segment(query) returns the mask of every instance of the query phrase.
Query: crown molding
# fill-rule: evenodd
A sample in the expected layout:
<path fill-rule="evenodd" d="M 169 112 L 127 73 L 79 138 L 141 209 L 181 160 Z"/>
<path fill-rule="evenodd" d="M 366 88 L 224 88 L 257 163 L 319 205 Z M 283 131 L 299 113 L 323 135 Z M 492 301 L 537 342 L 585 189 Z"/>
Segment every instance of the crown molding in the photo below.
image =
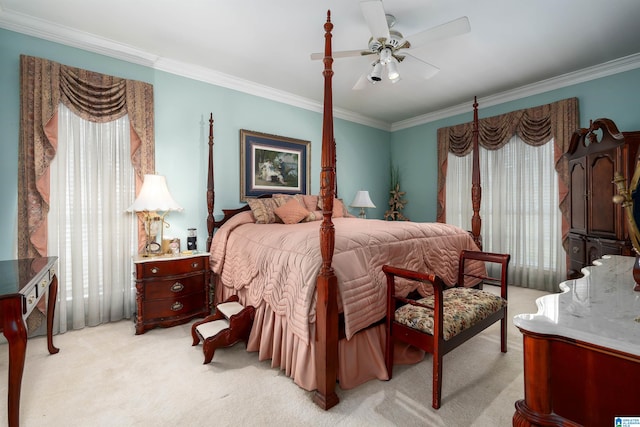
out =
<path fill-rule="evenodd" d="M 69 46 L 78 48 L 144 66 L 152 67 L 158 57 L 142 50 L 88 33 L 19 13 L 0 9 L 0 27 L 9 30 L 47 40 Z"/>
<path fill-rule="evenodd" d="M 631 55 L 573 72 L 562 75 L 482 98 L 482 107 L 489 107 L 562 88 L 631 70 L 640 68 L 640 52 Z M 391 132 L 412 127 L 472 111 L 471 103 L 465 103 L 394 123 L 391 126 Z"/>
<path fill-rule="evenodd" d="M 211 84 L 279 102 L 296 107 L 320 113 L 323 113 L 323 105 L 316 101 L 263 85 L 204 67 L 164 58 L 159 58 L 154 65 L 155 69 Z M 334 108 L 334 117 L 361 124 L 389 131 L 391 124 L 380 121 L 346 110 Z"/>
<path fill-rule="evenodd" d="M 0 27 L 9 30 L 92 52 L 155 69 L 279 102 L 306 110 L 322 113 L 324 107 L 319 102 L 213 70 L 191 64 L 169 59 L 81 31 L 26 15 L 6 10 L 0 7 Z M 518 88 L 482 98 L 482 105 L 486 107 L 496 105 L 572 85 L 635 69 L 640 67 L 640 53 L 632 55 L 574 72 L 555 77 Z M 352 111 L 334 108 L 334 117 L 356 123 L 392 132 L 473 111 L 468 102 L 397 122 L 391 123 L 370 118 Z"/>
<path fill-rule="evenodd" d="M 5 10 L 0 7 L 0 27 L 9 30 L 92 52 L 125 61 L 234 90 L 279 102 L 296 107 L 320 113 L 323 113 L 323 105 L 317 101 L 295 95 L 247 80 L 195 65 L 165 58 L 114 41 L 26 15 Z M 376 128 L 389 131 L 391 127 L 390 123 L 373 119 L 351 111 L 335 108 L 334 117 Z"/>

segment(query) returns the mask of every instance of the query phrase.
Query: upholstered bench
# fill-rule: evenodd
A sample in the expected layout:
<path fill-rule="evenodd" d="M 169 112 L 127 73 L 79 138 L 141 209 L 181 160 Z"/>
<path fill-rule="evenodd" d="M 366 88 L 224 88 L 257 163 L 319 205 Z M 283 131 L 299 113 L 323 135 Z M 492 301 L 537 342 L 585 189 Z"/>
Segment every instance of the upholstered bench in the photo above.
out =
<path fill-rule="evenodd" d="M 475 287 L 459 287 L 447 288 L 438 276 L 385 265 L 383 270 L 387 278 L 387 341 L 385 357 L 389 378 L 392 379 L 393 363 L 393 347 L 394 339 L 405 342 L 433 354 L 433 381 L 432 406 L 437 410 L 441 404 L 442 360 L 444 355 L 499 320 L 501 321 L 501 352 L 507 352 L 507 270 L 510 256 L 506 254 L 497 254 L 485 252 L 463 251 L 460 256 L 458 284 L 464 283 L 465 278 L 470 276 L 478 282 Z M 416 300 L 402 297 L 395 294 L 395 277 L 433 284 L 433 295 Z M 466 273 L 466 262 L 472 260 L 500 264 L 500 277 L 471 275 Z M 481 289 L 485 282 L 501 285 L 500 296 Z"/>
<path fill-rule="evenodd" d="M 255 308 L 252 306 L 242 306 L 238 301 L 238 296 L 232 296 L 226 301 L 217 305 L 215 313 L 201 320 L 194 323 L 191 330 L 193 341 L 192 345 L 196 346 L 202 339 L 203 343 L 204 364 L 210 363 L 213 358 L 216 349 L 231 346 L 240 341 L 247 343 L 255 314 Z"/>

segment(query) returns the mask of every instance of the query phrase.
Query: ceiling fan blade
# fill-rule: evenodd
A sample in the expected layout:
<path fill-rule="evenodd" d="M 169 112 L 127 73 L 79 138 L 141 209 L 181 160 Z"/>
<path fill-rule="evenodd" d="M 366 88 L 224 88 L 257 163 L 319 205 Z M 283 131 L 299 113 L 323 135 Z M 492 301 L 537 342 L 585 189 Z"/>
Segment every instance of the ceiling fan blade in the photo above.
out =
<path fill-rule="evenodd" d="M 470 24 L 468 18 L 465 16 L 454 20 L 415 34 L 404 38 L 400 44 L 401 45 L 408 40 L 412 48 L 416 48 L 425 44 L 435 41 L 456 36 L 470 32 Z"/>
<path fill-rule="evenodd" d="M 401 76 L 411 76 L 420 77 L 424 79 L 429 79 L 436 75 L 440 70 L 439 68 L 405 51 L 401 52 L 405 57 L 398 67 Z"/>
<path fill-rule="evenodd" d="M 332 57 L 335 58 L 351 57 L 360 56 L 370 55 L 374 53 L 370 51 L 356 50 L 351 50 L 349 51 L 342 51 L 332 52 Z M 324 57 L 324 53 L 318 53 L 312 53 L 310 56 L 312 60 L 322 60 Z"/>
<path fill-rule="evenodd" d="M 366 88 L 368 86 L 372 83 L 368 81 L 367 76 L 368 75 L 364 74 L 359 77 L 359 78 L 353 87 L 352 90 L 362 90 Z"/>
<path fill-rule="evenodd" d="M 362 0 L 360 3 L 362 13 L 372 36 L 376 39 L 384 38 L 386 41 L 390 38 L 388 25 L 384 9 L 381 0 Z"/>

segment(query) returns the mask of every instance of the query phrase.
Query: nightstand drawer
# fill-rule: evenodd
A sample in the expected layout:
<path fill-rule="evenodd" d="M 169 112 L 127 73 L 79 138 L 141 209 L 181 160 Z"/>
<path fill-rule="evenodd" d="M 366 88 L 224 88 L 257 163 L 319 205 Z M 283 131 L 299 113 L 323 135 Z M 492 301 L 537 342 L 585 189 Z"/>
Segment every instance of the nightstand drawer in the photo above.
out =
<path fill-rule="evenodd" d="M 144 304 L 144 310 L 146 317 L 154 319 L 160 319 L 184 316 L 189 314 L 203 311 L 203 304 L 205 301 L 205 294 L 201 289 L 199 293 L 189 295 L 185 297 L 161 299 L 162 300 L 147 300 Z"/>
<path fill-rule="evenodd" d="M 195 292 L 202 291 L 204 287 L 204 279 L 202 275 L 194 275 L 196 276 L 185 277 L 177 279 L 148 281 L 145 286 L 145 300 L 151 300 L 167 298 L 175 298 Z"/>
<path fill-rule="evenodd" d="M 192 257 L 192 258 L 158 261 L 145 262 L 143 266 L 144 274 L 145 278 L 160 276 L 178 275 L 193 272 L 203 271 L 205 268 L 205 264 L 202 257 Z"/>

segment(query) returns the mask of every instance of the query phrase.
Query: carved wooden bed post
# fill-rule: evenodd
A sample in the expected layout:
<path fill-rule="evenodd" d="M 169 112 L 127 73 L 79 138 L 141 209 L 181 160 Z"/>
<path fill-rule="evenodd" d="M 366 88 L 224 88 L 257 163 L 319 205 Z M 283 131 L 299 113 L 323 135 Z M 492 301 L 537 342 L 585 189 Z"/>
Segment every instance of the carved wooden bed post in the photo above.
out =
<path fill-rule="evenodd" d="M 211 112 L 209 122 L 209 139 L 208 143 L 209 147 L 209 157 L 207 188 L 206 196 L 208 213 L 207 218 L 207 222 L 208 236 L 206 244 L 206 249 L 207 251 L 211 248 L 211 243 L 214 231 L 214 218 L 213 214 L 215 194 L 214 187 L 213 162 L 213 147 L 214 143 L 213 130 L 213 124 L 214 122 L 212 113 Z"/>
<path fill-rule="evenodd" d="M 482 249 L 482 239 L 480 235 L 481 227 L 481 218 L 479 214 L 481 203 L 481 187 L 480 178 L 479 155 L 479 149 L 478 136 L 479 132 L 478 125 L 478 108 L 477 97 L 474 97 L 474 102 L 473 106 L 474 110 L 473 128 L 472 133 L 473 155 L 472 178 L 472 202 L 473 214 L 471 222 L 472 222 L 472 233 L 474 241 L 480 250 Z"/>
<path fill-rule="evenodd" d="M 326 410 L 336 405 L 339 401 L 335 388 L 337 377 L 338 343 L 337 279 L 331 266 L 335 242 L 335 230 L 332 221 L 333 202 L 335 189 L 335 144 L 333 135 L 332 92 L 332 68 L 331 31 L 333 27 L 330 18 L 330 11 L 327 11 L 327 20 L 324 26 L 325 34 L 324 77 L 324 99 L 320 194 L 323 208 L 323 219 L 320 229 L 320 246 L 322 258 L 322 265 L 317 280 L 316 337 L 315 348 L 317 384 L 317 389 L 314 395 L 314 401 L 317 405 Z"/>

